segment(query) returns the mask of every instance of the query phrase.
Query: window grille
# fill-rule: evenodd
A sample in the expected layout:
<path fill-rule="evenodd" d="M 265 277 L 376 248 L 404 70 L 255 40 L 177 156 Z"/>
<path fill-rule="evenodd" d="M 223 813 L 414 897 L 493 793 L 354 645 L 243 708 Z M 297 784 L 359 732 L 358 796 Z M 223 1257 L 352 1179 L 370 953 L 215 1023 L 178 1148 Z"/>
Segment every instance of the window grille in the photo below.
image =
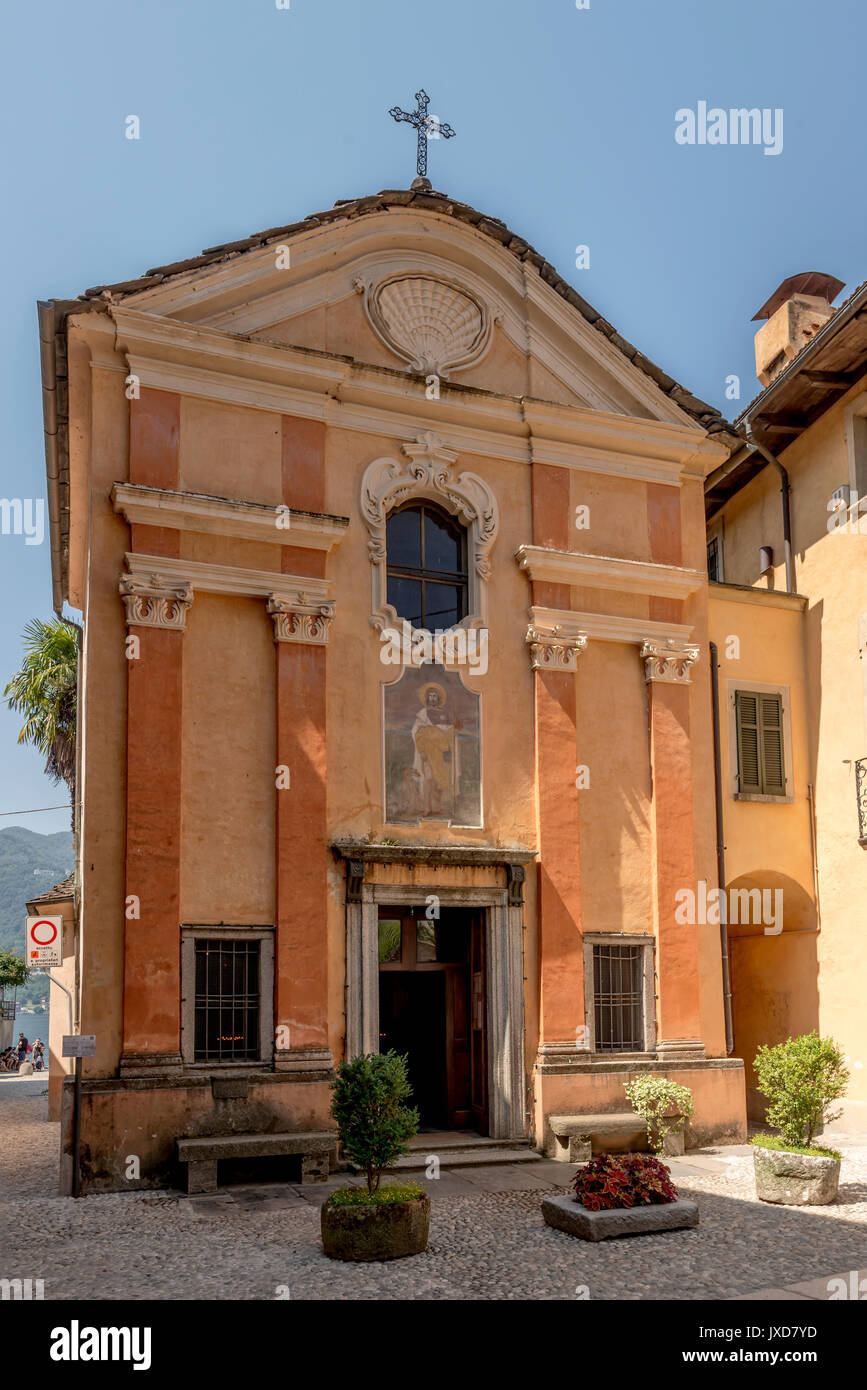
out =
<path fill-rule="evenodd" d="M 595 1025 L 595 1050 L 610 1052 L 640 1052 L 644 1050 L 644 1044 L 642 947 L 637 945 L 616 945 L 602 944 L 593 946 L 593 970 Z"/>
<path fill-rule="evenodd" d="M 856 783 L 856 791 L 858 815 L 859 844 L 867 848 L 867 757 L 855 761 Z"/>
<path fill-rule="evenodd" d="M 195 1032 L 194 1053 L 196 1061 L 234 1061 L 257 1060 L 259 1056 L 260 974 L 260 941 L 197 939 L 195 943 Z"/>

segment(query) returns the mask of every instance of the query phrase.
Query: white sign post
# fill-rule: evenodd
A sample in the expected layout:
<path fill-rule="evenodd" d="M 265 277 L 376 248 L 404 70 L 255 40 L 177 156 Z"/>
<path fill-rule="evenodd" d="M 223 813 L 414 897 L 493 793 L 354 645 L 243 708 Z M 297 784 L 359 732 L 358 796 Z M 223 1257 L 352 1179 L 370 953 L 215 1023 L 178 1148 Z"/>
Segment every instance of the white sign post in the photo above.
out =
<path fill-rule="evenodd" d="M 95 1056 L 96 1048 L 96 1035 L 64 1035 L 62 1041 L 62 1056 L 79 1058 Z"/>
<path fill-rule="evenodd" d="M 59 917 L 39 917 L 27 916 L 26 921 L 26 963 L 28 968 L 37 968 L 42 969 L 61 966 L 63 962 L 62 947 L 62 935 L 63 919 Z"/>

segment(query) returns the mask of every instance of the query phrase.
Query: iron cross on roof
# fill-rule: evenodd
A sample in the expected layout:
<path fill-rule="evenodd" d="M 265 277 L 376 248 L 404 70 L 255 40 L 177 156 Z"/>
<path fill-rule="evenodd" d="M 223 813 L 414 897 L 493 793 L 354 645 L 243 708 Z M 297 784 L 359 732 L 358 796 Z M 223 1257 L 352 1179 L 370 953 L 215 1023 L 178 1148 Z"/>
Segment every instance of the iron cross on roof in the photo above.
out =
<path fill-rule="evenodd" d="M 437 117 L 428 115 L 430 99 L 423 89 L 415 94 L 417 109 L 413 112 L 406 112 L 396 106 L 390 109 L 389 113 L 397 122 L 408 122 L 416 128 L 418 141 L 417 152 L 417 172 L 420 177 L 425 177 L 427 173 L 427 145 L 429 139 L 441 136 L 447 139 L 452 137 L 457 133 L 446 123 L 440 122 Z"/>

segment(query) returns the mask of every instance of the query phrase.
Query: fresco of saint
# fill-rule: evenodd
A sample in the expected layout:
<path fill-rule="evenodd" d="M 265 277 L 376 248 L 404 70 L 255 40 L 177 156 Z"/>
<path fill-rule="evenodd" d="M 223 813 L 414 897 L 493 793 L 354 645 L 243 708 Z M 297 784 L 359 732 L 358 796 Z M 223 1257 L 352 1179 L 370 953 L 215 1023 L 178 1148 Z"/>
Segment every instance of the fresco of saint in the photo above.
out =
<path fill-rule="evenodd" d="M 481 789 L 479 743 L 479 696 L 465 688 L 457 674 L 429 664 L 417 669 L 407 668 L 399 681 L 384 688 L 386 796 L 386 821 L 416 824 L 426 819 L 473 826 L 481 824 Z M 435 671 L 437 680 L 429 679 Z"/>

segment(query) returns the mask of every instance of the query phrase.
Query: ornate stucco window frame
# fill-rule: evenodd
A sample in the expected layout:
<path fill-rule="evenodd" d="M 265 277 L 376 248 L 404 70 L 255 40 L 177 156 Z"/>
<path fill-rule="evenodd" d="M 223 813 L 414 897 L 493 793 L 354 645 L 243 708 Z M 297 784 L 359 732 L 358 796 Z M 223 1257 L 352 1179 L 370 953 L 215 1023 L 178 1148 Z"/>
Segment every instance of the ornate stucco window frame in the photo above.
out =
<path fill-rule="evenodd" d="M 371 625 L 380 632 L 387 627 L 398 627 L 401 621 L 394 607 L 387 602 L 386 521 L 391 511 L 409 501 L 432 501 L 446 510 L 468 529 L 468 567 L 467 615 L 454 627 L 477 628 L 487 627 L 487 587 L 491 572 L 490 554 L 499 530 L 499 511 L 493 492 L 482 478 L 471 472 L 453 472 L 459 454 L 447 448 L 438 436 L 429 430 L 401 448 L 406 461 L 380 456 L 366 467 L 361 484 L 361 512 L 369 533 L 368 550 L 371 566 Z"/>

